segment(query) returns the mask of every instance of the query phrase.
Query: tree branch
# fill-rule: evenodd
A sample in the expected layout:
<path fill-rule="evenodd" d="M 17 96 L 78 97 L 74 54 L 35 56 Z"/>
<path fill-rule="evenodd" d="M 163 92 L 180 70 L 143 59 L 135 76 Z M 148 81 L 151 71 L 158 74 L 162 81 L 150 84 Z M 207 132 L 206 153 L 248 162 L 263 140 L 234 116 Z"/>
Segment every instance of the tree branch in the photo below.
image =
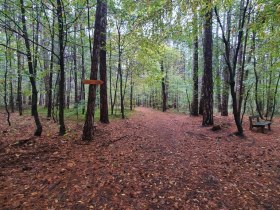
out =
<path fill-rule="evenodd" d="M 7 29 L 8 30 L 17 34 L 23 38 L 24 38 L 24 35 L 12 28 L 7 25 L 0 25 L 2 27 Z M 51 52 L 51 50 L 50 50 L 44 46 L 40 44 L 39 43 L 34 41 L 34 40 L 28 38 L 28 42 L 29 41 L 34 44 L 49 52 Z M 59 59 L 59 57 L 56 53 L 52 52 L 55 56 Z M 25 55 L 27 55 L 26 53 Z"/>
<path fill-rule="evenodd" d="M 0 46 L 3 46 L 4 47 L 12 50 L 24 55 L 27 56 L 27 54 L 19 50 L 6 45 L 7 44 L 0 43 Z"/>

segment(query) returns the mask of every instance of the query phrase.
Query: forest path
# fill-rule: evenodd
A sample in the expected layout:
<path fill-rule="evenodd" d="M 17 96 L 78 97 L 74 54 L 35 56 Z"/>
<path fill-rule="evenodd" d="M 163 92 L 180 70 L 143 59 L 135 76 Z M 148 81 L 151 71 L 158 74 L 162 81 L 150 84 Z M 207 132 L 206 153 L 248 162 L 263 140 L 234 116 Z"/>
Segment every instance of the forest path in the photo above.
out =
<path fill-rule="evenodd" d="M 20 117 L 13 115 L 14 126 L 0 136 L 0 209 L 142 209 L 243 209 L 247 207 L 254 209 L 280 209 L 280 166 L 279 123 L 273 124 L 272 131 L 265 134 L 257 132 L 248 132 L 246 128 L 248 124 L 244 125 L 247 136 L 244 140 L 230 134 L 236 130 L 231 117 L 215 117 L 215 123 L 222 125 L 222 130 L 214 132 L 208 127 L 201 127 L 201 117 L 190 117 L 184 114 L 177 114 L 169 112 L 164 113 L 139 106 L 129 119 L 111 121 L 108 125 L 98 124 L 94 141 L 87 143 L 79 141 L 83 125 L 68 122 L 68 133 L 63 137 L 56 136 L 57 126 L 51 122 L 43 119 L 44 131 L 43 136 L 38 138 L 32 137 L 32 118 Z M 22 145 L 14 144 L 13 139 L 29 139 Z"/>

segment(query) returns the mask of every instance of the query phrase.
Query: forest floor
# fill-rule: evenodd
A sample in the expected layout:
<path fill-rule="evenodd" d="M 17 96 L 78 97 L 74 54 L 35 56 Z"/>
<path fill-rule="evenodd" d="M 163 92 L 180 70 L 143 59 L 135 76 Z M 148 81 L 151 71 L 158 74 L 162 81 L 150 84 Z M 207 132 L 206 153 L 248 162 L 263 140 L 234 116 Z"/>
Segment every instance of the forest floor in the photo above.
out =
<path fill-rule="evenodd" d="M 80 141 L 82 123 L 67 122 L 68 134 L 62 137 L 57 135 L 58 125 L 46 119 L 42 119 L 44 128 L 42 137 L 33 137 L 33 118 L 29 116 L 20 117 L 16 114 L 12 115 L 12 127 L 6 125 L 4 112 L 0 113 L 0 209 L 76 209 L 162 209 L 263 209 L 267 210 L 280 209 L 280 118 L 276 119 L 272 125 L 272 131 L 266 130 L 264 134 L 256 129 L 250 132 L 247 118 L 244 126 L 246 137 L 241 138 L 232 134 L 236 129 L 232 117 L 225 117 L 215 116 L 215 124 L 221 125 L 222 129 L 214 132 L 210 127 L 201 127 L 201 117 L 190 117 L 182 114 L 164 113 L 145 108 L 137 108 L 130 119 L 120 120 L 115 120 L 108 125 L 98 124 L 94 141 L 87 143 Z"/>

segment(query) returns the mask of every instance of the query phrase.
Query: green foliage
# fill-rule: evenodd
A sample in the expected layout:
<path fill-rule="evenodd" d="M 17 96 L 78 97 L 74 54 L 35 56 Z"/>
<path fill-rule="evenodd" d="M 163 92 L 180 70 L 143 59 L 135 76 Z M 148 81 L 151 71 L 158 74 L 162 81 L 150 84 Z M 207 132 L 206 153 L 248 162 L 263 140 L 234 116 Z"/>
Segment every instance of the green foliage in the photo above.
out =
<path fill-rule="evenodd" d="M 144 101 L 153 98 L 158 107 L 161 103 L 161 80 L 166 77 L 169 105 L 173 104 L 175 97 L 179 98 L 179 107 L 186 111 L 188 102 L 186 92 L 187 91 L 190 98 L 192 94 L 192 62 L 194 37 L 199 36 L 199 76 L 201 80 L 203 63 L 202 52 L 202 30 L 204 13 L 215 6 L 217 7 L 223 23 L 226 24 L 226 14 L 231 8 L 232 14 L 232 24 L 231 31 L 233 40 L 237 38 L 240 12 L 240 1 L 230 0 L 203 1 L 195 0 L 188 1 L 152 0 L 143 1 L 127 0 L 108 0 L 107 55 L 107 66 L 111 71 L 111 92 L 116 91 L 118 105 L 120 96 L 118 70 L 118 46 L 121 50 L 121 59 L 124 87 L 126 84 L 125 105 L 129 105 L 130 86 L 131 78 L 133 85 L 133 104 L 138 96 Z M 280 63 L 279 59 L 280 49 L 280 6 L 278 0 L 252 0 L 250 6 L 250 20 L 245 22 L 245 30 L 249 32 L 246 55 L 245 70 L 248 74 L 244 83 L 246 89 L 255 83 L 253 56 L 256 57 L 256 70 L 260 80 L 259 89 L 259 96 L 274 94 L 279 73 Z M 40 2 L 25 0 L 26 12 L 28 24 L 28 31 L 31 41 L 31 54 L 38 57 L 37 75 L 29 75 L 26 59 L 26 55 L 22 54 L 22 68 L 21 73 L 23 85 L 23 94 L 25 98 L 31 95 L 29 76 L 35 76 L 40 95 L 45 95 L 50 67 L 51 34 L 54 33 L 55 52 L 57 56 L 58 32 L 57 16 L 52 14 L 56 7 L 55 2 L 47 1 Z M 78 90 L 80 90 L 82 63 L 82 48 L 84 52 L 84 67 L 86 71 L 85 78 L 89 78 L 89 72 L 91 63 L 89 45 L 89 33 L 93 37 L 96 0 L 90 1 L 88 6 L 86 0 L 75 0 L 71 1 L 64 1 L 65 37 L 65 50 L 67 90 L 65 94 L 70 94 L 72 106 L 74 91 L 73 48 L 77 47 L 77 76 Z M 11 66 L 8 67 L 8 78 L 13 80 L 15 95 L 18 76 L 17 56 L 16 49 L 25 54 L 24 39 L 20 36 L 22 28 L 20 17 L 14 14 L 21 14 L 18 1 L 8 1 L 0 0 L 2 7 L 0 21 L 1 28 L 0 33 L 0 54 L 0 91 L 3 96 L 4 73 L 6 60 L 5 56 L 7 51 L 7 59 L 11 61 Z M 223 50 L 221 31 L 214 36 L 214 68 L 224 69 Z M 54 86 L 52 90 L 55 96 L 57 92 L 59 69 L 57 65 L 59 59 L 55 56 L 54 60 L 53 79 Z M 34 43 L 35 37 L 36 22 L 40 22 L 39 43 Z M 214 75 L 216 84 L 223 84 L 222 72 L 219 76 Z M 66 110 L 65 116 L 70 117 L 76 114 L 75 109 Z M 252 50 L 253 46 L 252 33 L 256 33 L 256 52 Z M 78 106 L 79 113 L 87 102 L 82 100 Z M 216 29 L 217 23 L 214 15 L 213 22 L 213 34 Z M 89 7 L 90 28 L 88 28 L 87 11 Z M 10 42 L 8 50 L 4 45 L 8 38 Z M 163 60 L 164 73 L 162 72 L 160 64 Z M 36 44 L 40 44 L 36 56 Z M 109 62 L 109 54 L 111 54 L 111 59 Z M 45 110 L 40 110 L 43 115 Z M 5 32 L 5 27 L 7 31 L 7 38 Z M 236 44 L 232 42 L 232 47 Z M 6 7 L 3 6 L 6 1 Z M 120 33 L 118 37 L 118 28 Z"/>

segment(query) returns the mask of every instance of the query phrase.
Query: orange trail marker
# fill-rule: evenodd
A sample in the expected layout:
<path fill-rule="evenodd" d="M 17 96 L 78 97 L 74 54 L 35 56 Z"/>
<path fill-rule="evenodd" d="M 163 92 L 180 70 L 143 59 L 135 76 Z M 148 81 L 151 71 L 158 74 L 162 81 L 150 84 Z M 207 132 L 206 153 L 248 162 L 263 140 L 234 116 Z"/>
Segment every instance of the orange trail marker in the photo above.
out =
<path fill-rule="evenodd" d="M 83 80 L 83 84 L 90 84 L 95 85 L 99 85 L 105 83 L 101 80 Z"/>

